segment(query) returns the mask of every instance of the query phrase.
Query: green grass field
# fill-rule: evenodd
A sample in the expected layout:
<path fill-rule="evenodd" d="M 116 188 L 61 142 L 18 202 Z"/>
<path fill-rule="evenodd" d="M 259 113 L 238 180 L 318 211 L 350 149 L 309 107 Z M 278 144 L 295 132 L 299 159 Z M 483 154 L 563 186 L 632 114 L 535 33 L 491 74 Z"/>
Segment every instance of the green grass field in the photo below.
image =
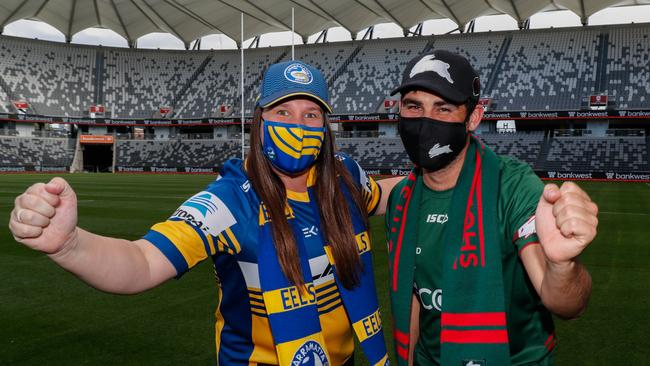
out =
<path fill-rule="evenodd" d="M 215 365 L 214 328 L 214 311 L 216 304 L 216 289 L 210 263 L 203 263 L 184 276 L 146 293 L 133 296 L 110 295 L 94 290 L 55 265 L 45 256 L 14 242 L 6 226 L 14 198 L 33 182 L 49 180 L 49 175 L 6 175 L 0 175 L 0 359 L 0 365 Z M 592 274 L 595 286 L 589 308 L 579 320 L 556 322 L 559 340 L 557 365 L 602 365 L 645 364 L 650 353 L 650 338 L 645 334 L 649 324 L 650 284 L 650 185 L 641 183 L 581 183 L 601 208 L 599 236 L 582 258 Z M 212 180 L 212 176 L 79 174 L 66 176 L 79 195 L 79 226 L 97 233 L 131 239 L 139 238 L 154 223 L 166 219 L 184 199 L 202 189 Z M 376 267 L 385 328 L 391 327 L 387 302 L 387 268 L 381 217 L 372 220 Z"/>

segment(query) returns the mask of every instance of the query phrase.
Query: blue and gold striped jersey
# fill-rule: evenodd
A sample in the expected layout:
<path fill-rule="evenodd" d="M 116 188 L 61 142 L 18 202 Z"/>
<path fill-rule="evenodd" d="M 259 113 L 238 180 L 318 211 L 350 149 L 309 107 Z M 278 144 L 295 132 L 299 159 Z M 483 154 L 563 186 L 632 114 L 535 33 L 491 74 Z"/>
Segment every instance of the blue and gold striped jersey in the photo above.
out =
<path fill-rule="evenodd" d="M 279 364 L 262 294 L 258 269 L 258 245 L 261 226 L 269 220 L 264 205 L 260 203 L 243 169 L 242 160 L 232 159 L 225 164 L 221 175 L 203 191 L 190 198 L 177 209 L 167 221 L 154 225 L 144 237 L 162 251 L 174 266 L 179 277 L 198 263 L 209 258 L 213 261 L 219 290 L 219 302 L 216 312 L 216 337 L 217 357 L 219 365 L 240 365 Z M 307 251 L 316 294 L 319 317 L 324 338 L 334 365 L 340 365 L 352 354 L 354 346 L 353 331 L 341 299 L 334 277 L 334 271 L 324 249 L 324 238 L 319 228 L 317 208 L 310 200 L 308 192 L 288 192 L 287 217 L 295 218 L 301 229 Z M 381 194 L 380 188 L 355 161 L 343 154 L 337 154 L 338 159 L 345 165 L 354 181 L 360 186 L 369 214 L 377 207 Z M 355 232 L 357 239 L 370 245 L 368 232 Z M 308 190 L 312 189 L 314 182 L 314 171 L 312 167 L 308 181 Z"/>

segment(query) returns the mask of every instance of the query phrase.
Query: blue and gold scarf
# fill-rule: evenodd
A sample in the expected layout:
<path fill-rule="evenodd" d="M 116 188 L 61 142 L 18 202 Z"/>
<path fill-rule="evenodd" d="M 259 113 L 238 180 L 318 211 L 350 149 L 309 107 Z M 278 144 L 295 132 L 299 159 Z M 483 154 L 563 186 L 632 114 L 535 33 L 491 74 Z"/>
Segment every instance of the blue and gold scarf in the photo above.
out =
<path fill-rule="evenodd" d="M 281 270 L 272 236 L 271 221 L 264 222 L 260 231 L 258 259 L 261 288 L 280 365 L 332 365 L 321 329 L 315 291 L 302 232 L 295 218 L 289 215 L 288 221 L 293 231 L 298 251 L 305 284 L 303 288 L 298 288 L 289 282 Z M 370 243 L 362 217 L 345 186 L 341 183 L 352 218 L 357 240 L 362 267 L 359 285 L 352 289 L 346 289 L 335 274 L 336 283 L 351 324 L 370 365 L 389 365 L 379 312 L 374 280 Z M 309 193 L 313 212 L 318 213 L 317 200 L 311 187 Z M 331 265 L 336 266 L 329 248 L 326 244 L 325 251 Z"/>

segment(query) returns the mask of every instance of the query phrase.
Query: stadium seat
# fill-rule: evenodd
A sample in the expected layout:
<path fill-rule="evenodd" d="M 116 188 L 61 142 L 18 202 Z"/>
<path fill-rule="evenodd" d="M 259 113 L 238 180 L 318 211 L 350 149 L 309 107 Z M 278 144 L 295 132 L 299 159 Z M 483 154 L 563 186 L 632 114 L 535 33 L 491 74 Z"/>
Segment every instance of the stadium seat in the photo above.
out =
<path fill-rule="evenodd" d="M 0 166 L 11 167 L 25 166 L 42 167 L 70 167 L 74 156 L 75 140 L 66 138 L 48 138 L 26 137 L 12 137 L 0 136 Z"/>

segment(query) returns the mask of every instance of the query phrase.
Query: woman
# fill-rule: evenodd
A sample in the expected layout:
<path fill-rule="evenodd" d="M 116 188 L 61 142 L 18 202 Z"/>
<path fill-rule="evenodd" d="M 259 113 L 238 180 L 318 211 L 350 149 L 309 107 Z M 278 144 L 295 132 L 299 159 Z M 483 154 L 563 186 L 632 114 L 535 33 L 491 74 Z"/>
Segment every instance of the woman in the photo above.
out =
<path fill-rule="evenodd" d="M 17 241 L 48 254 L 57 263 L 94 287 L 109 292 L 126 294 L 142 292 L 181 275 L 202 260 L 210 258 L 214 263 L 220 291 L 216 325 L 218 363 L 222 365 L 340 365 L 353 363 L 354 334 L 360 342 L 371 365 L 388 363 L 375 291 L 366 215 L 380 206 L 381 189 L 352 159 L 334 152 L 334 139 L 327 120 L 327 113 L 331 113 L 326 83 L 319 71 L 301 62 L 286 62 L 270 66 L 264 76 L 251 130 L 251 149 L 245 162 L 233 159 L 225 164 L 219 177 L 203 191 L 188 199 L 167 221 L 154 225 L 144 238 L 133 242 L 96 235 L 77 227 L 76 197 L 71 187 L 61 178 L 32 186 L 18 198 L 10 220 L 10 228 Z"/>

